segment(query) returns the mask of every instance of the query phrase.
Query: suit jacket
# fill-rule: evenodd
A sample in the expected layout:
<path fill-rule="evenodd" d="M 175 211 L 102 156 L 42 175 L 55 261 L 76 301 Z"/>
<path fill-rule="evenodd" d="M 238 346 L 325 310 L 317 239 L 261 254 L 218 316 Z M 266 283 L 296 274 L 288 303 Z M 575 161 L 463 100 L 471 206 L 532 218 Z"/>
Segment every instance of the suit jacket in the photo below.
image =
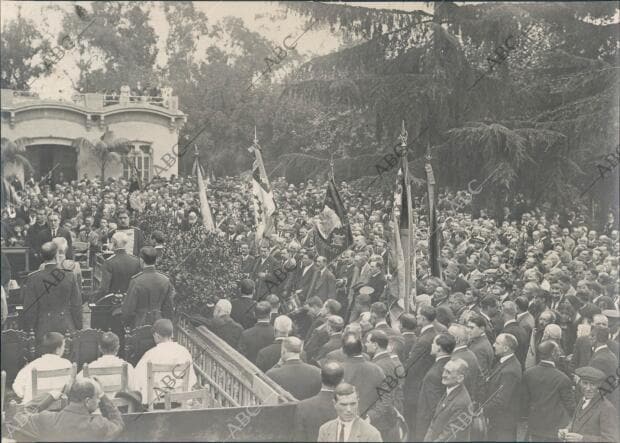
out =
<path fill-rule="evenodd" d="M 459 430 L 455 432 L 455 427 L 463 428 L 463 424 L 458 417 L 464 412 L 469 415 L 468 411 L 472 410 L 472 403 L 466 388 L 461 384 L 447 395 L 444 394 L 443 398 L 438 402 L 432 418 L 430 426 L 423 441 L 470 441 L 470 430 L 469 426 L 463 430 Z"/>
<path fill-rule="evenodd" d="M 522 367 L 525 367 L 525 361 L 527 352 L 529 345 L 529 338 L 525 330 L 516 322 L 512 322 L 503 327 L 502 333 L 508 333 L 513 335 L 517 339 L 518 345 L 517 349 L 515 352 L 515 354 L 522 365 Z"/>
<path fill-rule="evenodd" d="M 418 405 L 415 426 L 412 440 L 419 441 L 423 441 L 432 419 L 438 403 L 445 393 L 445 387 L 442 383 L 442 378 L 443 370 L 448 361 L 450 361 L 450 356 L 445 356 L 436 361 L 426 374 L 423 380 L 418 400 Z"/>
<path fill-rule="evenodd" d="M 318 296 L 321 300 L 325 301 L 329 298 L 336 298 L 336 280 L 333 274 L 330 270 L 326 268 L 323 271 L 317 270 L 316 278 L 315 283 L 310 292 L 311 296 Z"/>
<path fill-rule="evenodd" d="M 255 261 L 252 276 L 255 282 L 255 295 L 260 301 L 268 295 L 272 293 L 279 286 L 280 282 L 272 272 L 279 268 L 279 264 L 271 255 L 263 261 L 262 257 L 257 257 Z M 268 274 L 264 277 L 259 277 L 258 274 L 262 272 Z"/>
<path fill-rule="evenodd" d="M 403 412 L 403 386 L 402 377 L 405 371 L 402 364 L 396 355 L 388 352 L 378 355 L 373 357 L 372 362 L 379 366 L 385 375 L 386 379 L 388 377 L 397 379 L 398 383 L 394 388 L 390 387 L 387 382 L 383 384 L 389 389 L 392 399 L 392 404 L 401 415 Z M 384 430 L 395 429 L 396 419 L 396 414 L 392 410 L 388 420 L 381 423 L 376 423 L 376 427 L 381 430 L 383 437 L 387 436 Z"/>
<path fill-rule="evenodd" d="M 338 349 L 342 346 L 342 333 L 334 333 L 330 335 L 328 341 L 321 347 L 316 356 L 314 360 L 318 362 L 323 359 L 331 352 Z M 310 358 L 309 354 L 308 356 L 309 360 Z"/>
<path fill-rule="evenodd" d="M 32 246 L 35 248 L 35 252 L 40 252 L 40 248 L 44 243 L 52 241 L 52 235 L 50 227 L 46 226 L 45 228 L 38 231 L 36 237 L 36 244 Z M 68 259 L 73 259 L 72 240 L 71 234 L 66 228 L 59 227 L 56 233 L 56 237 L 61 237 L 65 238 L 68 244 L 68 247 L 65 255 Z"/>
<path fill-rule="evenodd" d="M 373 287 L 374 291 L 371 295 L 371 303 L 373 303 L 381 300 L 382 295 L 385 288 L 386 282 L 385 276 L 381 271 L 379 273 L 373 276 L 369 275 L 367 286 Z"/>
<path fill-rule="evenodd" d="M 349 442 L 382 442 L 381 435 L 379 431 L 372 425 L 367 423 L 359 418 L 355 418 L 351 430 L 349 437 L 346 441 Z M 338 441 L 338 419 L 334 419 L 324 424 L 320 427 L 317 442 L 334 442 Z"/>
<path fill-rule="evenodd" d="M 309 337 L 304 342 L 304 348 L 308 357 L 311 362 L 316 360 L 318 354 L 322 346 L 329 341 L 329 334 L 327 330 L 327 325 L 323 317 L 319 316 L 312 324 L 309 331 Z"/>
<path fill-rule="evenodd" d="M 582 410 L 583 400 L 581 400 L 577 406 L 573 417 L 568 427 L 569 432 L 573 432 L 578 433 L 584 436 L 583 442 L 616 442 L 620 441 L 620 437 L 618 429 L 618 410 L 606 399 L 596 394 L 586 408 Z"/>
<path fill-rule="evenodd" d="M 598 369 L 605 373 L 607 380 L 613 380 L 613 384 L 611 386 L 607 385 L 607 389 L 612 391 L 608 394 L 606 394 L 607 399 L 614 405 L 620 405 L 620 388 L 614 386 L 618 383 L 618 372 L 619 364 L 618 359 L 612 351 L 607 347 L 594 351 L 588 365 Z M 604 387 L 605 383 L 601 386 Z"/>
<path fill-rule="evenodd" d="M 528 418 L 528 429 L 530 436 L 541 436 L 547 438 L 557 438 L 558 430 L 567 426 L 575 409 L 575 402 L 570 379 L 561 371 L 557 369 L 552 365 L 543 361 L 537 365 L 525 371 L 523 376 L 522 389 L 523 396 L 522 401 L 524 411 Z"/>
<path fill-rule="evenodd" d="M 407 333 L 402 333 L 401 335 L 403 339 L 402 345 L 396 351 L 401 362 L 406 362 L 409 356 L 411 350 L 413 346 L 417 340 L 417 335 L 411 331 Z"/>
<path fill-rule="evenodd" d="M 405 366 L 407 370 L 404 387 L 404 396 L 406 404 L 415 405 L 425 376 L 435 362 L 434 357 L 430 354 L 432 342 L 437 333 L 433 326 L 420 334 L 419 338 L 413 346 Z"/>
<path fill-rule="evenodd" d="M 378 388 L 386 388 L 383 383 L 385 376 L 383 370 L 376 364 L 368 361 L 361 355 L 358 356 L 348 357 L 342 363 L 344 370 L 344 376 L 343 381 L 355 386 L 359 400 L 359 413 L 362 417 L 367 414 L 370 418 L 372 423 L 380 423 L 391 416 L 391 395 L 378 395 L 382 392 Z"/>
<path fill-rule="evenodd" d="M 154 267 L 145 267 L 143 271 L 135 275 L 131 278 L 127 293 L 122 304 L 122 310 L 123 318 L 126 324 L 131 324 L 133 328 L 137 328 L 141 326 L 149 324 L 151 325 L 160 318 L 165 318 L 172 319 L 175 290 L 168 277 L 162 273 L 156 271 Z"/>
<path fill-rule="evenodd" d="M 395 329 L 391 327 L 386 323 L 382 323 L 375 326 L 376 329 L 384 332 L 388 336 L 389 342 L 392 347 L 392 352 L 399 355 L 404 344 L 405 340 L 401 333 Z"/>
<path fill-rule="evenodd" d="M 269 322 L 256 322 L 256 325 L 242 332 L 239 342 L 238 349 L 245 357 L 253 363 L 256 363 L 256 359 L 259 351 L 273 342 L 274 335 L 274 331 L 273 327 Z"/>
<path fill-rule="evenodd" d="M 309 267 L 304 276 L 303 272 L 305 268 L 301 263 L 300 268 L 297 272 L 295 278 L 295 282 L 293 286 L 294 290 L 301 290 L 299 297 L 302 302 L 306 300 L 313 289 L 316 279 L 316 275 L 318 271 L 318 267 L 314 263 Z"/>
<path fill-rule="evenodd" d="M 102 267 L 102 280 L 99 292 L 99 298 L 111 293 L 121 293 L 126 294 L 132 277 L 141 271 L 140 260 L 136 257 L 126 252 L 125 249 L 117 249 L 113 255 L 106 259 Z"/>
<path fill-rule="evenodd" d="M 241 325 L 233 320 L 229 315 L 210 319 L 205 326 L 232 347 L 236 349 L 238 345 L 243 329 Z"/>
<path fill-rule="evenodd" d="M 578 337 L 576 340 L 573 349 L 573 357 L 571 361 L 571 369 L 574 370 L 589 364 L 593 352 L 592 347 L 595 343 L 590 335 Z M 610 340 L 607 345 L 612 352 L 618 357 L 618 343 L 612 340 Z"/>
<path fill-rule="evenodd" d="M 520 389 L 522 374 L 521 364 L 513 354 L 502 363 L 499 359 L 492 370 L 490 376 L 487 377 L 485 385 L 486 391 L 484 396 L 486 403 L 484 410 L 486 416 L 489 420 L 489 439 L 493 435 L 511 436 L 514 432 L 514 437 L 506 439 L 516 440 L 516 428 L 520 413 Z"/>
<path fill-rule="evenodd" d="M 268 371 L 277 364 L 280 359 L 281 355 L 281 348 L 282 340 L 278 340 L 265 347 L 258 352 L 256 360 L 256 366 L 264 372 L 266 373 Z"/>
<path fill-rule="evenodd" d="M 246 274 L 251 274 L 253 271 L 255 263 L 255 259 L 256 258 L 251 255 L 249 255 L 245 258 L 241 257 L 241 261 L 240 272 Z"/>
<path fill-rule="evenodd" d="M 489 376 L 494 360 L 495 356 L 493 348 L 486 337 L 487 336 L 480 336 L 475 338 L 471 341 L 469 345 L 469 349 L 475 354 L 480 365 L 481 372 L 484 377 Z"/>
<path fill-rule="evenodd" d="M 526 311 L 523 315 L 517 318 L 518 323 L 525 331 L 527 335 L 528 343 L 533 329 L 535 328 L 535 320 L 531 313 Z"/>
<path fill-rule="evenodd" d="M 464 380 L 464 384 L 473 401 L 477 401 L 481 400 L 479 391 L 482 385 L 482 374 L 480 365 L 476 356 L 471 350 L 467 348 L 456 350 L 454 350 L 452 354 L 452 360 L 459 358 L 463 360 L 468 364 L 467 375 Z"/>
<path fill-rule="evenodd" d="M 238 323 L 242 325 L 244 329 L 248 329 L 255 325 L 256 321 L 254 314 L 254 307 L 257 303 L 250 297 L 245 297 L 236 297 L 231 300 L 232 309 L 230 314 L 233 319 Z"/>
<path fill-rule="evenodd" d="M 48 332 L 71 332 L 82 328 L 82 297 L 75 274 L 71 271 L 58 268 L 56 263 L 48 263 L 40 270 L 29 273 L 21 289 L 24 302 L 23 316 L 25 329 L 33 328 L 38 339 Z"/>
<path fill-rule="evenodd" d="M 295 416 L 295 440 L 302 442 L 313 442 L 317 441 L 320 427 L 325 423 L 338 417 L 334 405 L 334 396 L 333 391 L 322 390 L 314 396 L 301 401 L 297 405 Z"/>
<path fill-rule="evenodd" d="M 287 360 L 280 367 L 271 369 L 265 374 L 279 385 L 294 396 L 297 400 L 305 400 L 319 393 L 321 386 L 321 370 L 315 366 L 305 363 L 300 360 Z"/>

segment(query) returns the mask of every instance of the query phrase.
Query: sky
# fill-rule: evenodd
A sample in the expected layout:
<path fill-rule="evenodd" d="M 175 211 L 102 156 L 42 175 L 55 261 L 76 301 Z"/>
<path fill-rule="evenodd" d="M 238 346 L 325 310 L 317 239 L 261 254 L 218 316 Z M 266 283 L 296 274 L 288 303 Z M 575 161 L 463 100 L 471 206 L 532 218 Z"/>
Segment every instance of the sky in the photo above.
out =
<path fill-rule="evenodd" d="M 277 45 L 288 35 L 298 36 L 303 31 L 306 20 L 292 14 L 285 16 L 283 8 L 275 2 L 253 2 L 205 1 L 195 3 L 196 7 L 206 14 L 210 23 L 214 23 L 227 16 L 239 17 L 250 30 L 257 32 Z M 19 10 L 23 16 L 33 20 L 42 34 L 47 36 L 54 42 L 61 29 L 62 12 L 50 9 L 51 4 L 72 14 L 76 4 L 90 10 L 90 2 L 10 1 L 0 1 L 2 29 L 8 20 L 16 19 Z M 49 76 L 38 80 L 31 84 L 31 89 L 44 97 L 56 99 L 69 99 L 75 92 L 71 79 L 77 80 L 77 70 L 75 66 L 77 59 L 77 51 L 67 53 L 54 67 L 53 73 Z M 322 29 L 309 31 L 297 44 L 298 51 L 307 58 L 332 52 L 338 49 L 341 43 L 340 37 Z M 168 28 L 160 2 L 154 2 L 151 12 L 152 26 L 158 31 L 160 48 L 157 64 L 161 66 L 165 65 L 165 51 L 163 50 L 168 32 Z M 429 11 L 431 7 L 425 2 L 340 2 L 344 4 L 372 8 L 397 9 L 409 11 L 419 9 Z M 273 21 L 269 19 L 269 14 L 282 12 L 282 20 Z M 200 45 L 205 48 L 215 42 L 202 38 Z M 216 44 L 227 46 L 227 42 L 220 41 Z"/>

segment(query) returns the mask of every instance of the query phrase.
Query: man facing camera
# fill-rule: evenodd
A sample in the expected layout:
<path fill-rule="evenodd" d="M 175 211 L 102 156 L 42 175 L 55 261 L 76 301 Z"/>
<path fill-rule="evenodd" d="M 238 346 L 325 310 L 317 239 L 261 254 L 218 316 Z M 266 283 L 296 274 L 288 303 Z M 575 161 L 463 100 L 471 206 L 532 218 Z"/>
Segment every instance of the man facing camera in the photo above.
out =
<path fill-rule="evenodd" d="M 358 400 L 357 393 L 354 386 L 346 383 L 342 383 L 336 387 L 334 394 L 334 404 L 338 418 L 327 422 L 320 427 L 317 442 L 382 442 L 381 435 L 377 429 L 360 418 L 358 414 Z"/>

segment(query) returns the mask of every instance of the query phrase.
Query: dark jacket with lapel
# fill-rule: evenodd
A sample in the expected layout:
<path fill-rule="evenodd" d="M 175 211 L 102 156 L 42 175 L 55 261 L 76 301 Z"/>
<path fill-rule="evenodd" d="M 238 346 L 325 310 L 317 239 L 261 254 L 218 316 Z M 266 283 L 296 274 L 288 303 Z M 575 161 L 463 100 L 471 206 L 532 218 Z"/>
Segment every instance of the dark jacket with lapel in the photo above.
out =
<path fill-rule="evenodd" d="M 244 329 L 248 329 L 255 325 L 256 321 L 254 313 L 254 307 L 256 303 L 251 297 L 242 296 L 242 297 L 233 298 L 231 301 L 232 308 L 230 316 L 238 323 L 242 325 Z"/>
<path fill-rule="evenodd" d="M 160 318 L 164 318 L 171 319 L 173 312 L 173 301 L 175 293 L 175 289 L 167 276 L 157 270 L 153 267 L 148 267 L 131 278 L 127 293 L 122 304 L 122 312 L 125 323 L 131 323 L 133 328 L 137 328 L 141 326 L 149 324 L 151 325 Z"/>
<path fill-rule="evenodd" d="M 207 324 L 207 328 L 213 332 L 231 346 L 236 349 L 238 345 L 243 329 L 241 325 L 233 320 L 229 315 L 210 319 Z"/>
<path fill-rule="evenodd" d="M 282 340 L 276 340 L 271 344 L 265 347 L 258 352 L 256 360 L 256 366 L 260 369 L 265 373 L 274 366 L 277 364 L 280 359 L 281 355 L 281 348 Z"/>
<path fill-rule="evenodd" d="M 472 400 L 476 401 L 480 400 L 480 396 L 479 391 L 482 384 L 482 378 L 481 367 L 475 354 L 469 348 L 462 348 L 464 349 L 455 350 L 452 354 L 452 359 L 456 359 L 459 358 L 463 360 L 468 364 L 467 375 L 465 378 L 464 384 Z"/>
<path fill-rule="evenodd" d="M 595 395 L 586 408 L 582 410 L 583 400 L 577 405 L 574 415 L 568 428 L 569 432 L 573 432 L 583 435 L 583 442 L 616 442 L 620 441 L 620 437 L 618 429 L 618 411 L 608 400 L 597 395 Z"/>
<path fill-rule="evenodd" d="M 525 330 L 516 322 L 512 322 L 503 327 L 502 333 L 508 333 L 513 335 L 517 339 L 518 345 L 515 355 L 524 368 L 525 365 L 525 360 L 527 352 L 529 345 L 529 338 Z"/>
<path fill-rule="evenodd" d="M 336 280 L 333 274 L 330 270 L 326 268 L 322 271 L 318 270 L 317 269 L 316 280 L 311 292 L 310 291 L 311 296 L 318 296 L 321 300 L 325 301 L 329 298 L 336 298 Z"/>
<path fill-rule="evenodd" d="M 414 332 L 401 333 L 403 340 L 402 345 L 397 351 L 399 358 L 401 362 L 406 362 L 413 346 L 417 340 L 417 336 Z"/>
<path fill-rule="evenodd" d="M 268 322 L 261 322 L 256 323 L 254 326 L 242 332 L 238 347 L 240 352 L 253 363 L 256 363 L 257 354 L 260 350 L 273 342 L 274 336 L 274 330 L 272 325 Z"/>
<path fill-rule="evenodd" d="M 405 403 L 415 405 L 421 388 L 422 382 L 427 372 L 432 366 L 434 362 L 434 357 L 430 354 L 432 342 L 437 333 L 433 326 L 420 334 L 418 339 L 411 349 L 405 368 L 407 368 L 407 373 L 404 386 L 404 393 Z"/>
<path fill-rule="evenodd" d="M 493 364 L 495 356 L 493 348 L 489 342 L 486 336 L 480 336 L 473 339 L 469 344 L 469 348 L 476 356 L 480 365 L 481 372 L 484 377 L 488 376 L 490 374 Z"/>
<path fill-rule="evenodd" d="M 413 440 L 418 441 L 423 441 L 437 406 L 440 400 L 446 392 L 445 387 L 441 382 L 444 367 L 450 359 L 450 356 L 444 356 L 437 360 L 427 373 L 423 380 L 419 396 L 417 412 Z"/>
<path fill-rule="evenodd" d="M 279 281 L 273 273 L 277 269 L 279 269 L 279 264 L 271 255 L 264 260 L 264 263 L 262 257 L 258 257 L 255 259 L 252 277 L 255 282 L 255 295 L 260 301 L 268 295 L 272 293 L 279 285 Z M 265 277 L 259 277 L 258 274 L 263 272 L 267 274 Z"/>
<path fill-rule="evenodd" d="M 311 265 L 304 275 L 304 271 L 305 267 L 302 263 L 299 269 L 295 278 L 295 282 L 293 286 L 295 290 L 301 290 L 299 297 L 302 302 L 307 299 L 312 290 L 317 278 L 318 267 L 314 264 Z"/>
<path fill-rule="evenodd" d="M 126 294 L 132 277 L 141 271 L 140 264 L 140 260 L 136 257 L 127 253 L 125 249 L 117 249 L 113 255 L 106 259 L 102 267 L 102 279 L 101 286 L 99 290 L 99 298 L 111 293 L 121 293 Z"/>
<path fill-rule="evenodd" d="M 516 440 L 516 428 L 520 413 L 520 398 L 521 394 L 520 389 L 522 374 L 521 364 L 514 355 L 512 355 L 502 363 L 498 360 L 489 377 L 487 377 L 485 385 L 486 389 L 484 397 L 486 404 L 484 407 L 485 416 L 489 419 L 489 439 L 498 441 L 505 440 Z"/>
<path fill-rule="evenodd" d="M 334 405 L 334 396 L 333 391 L 320 391 L 319 393 L 298 403 L 295 414 L 295 434 L 296 441 L 307 442 L 316 442 L 318 437 L 319 430 L 322 425 L 328 421 L 335 419 L 337 415 Z"/>
<path fill-rule="evenodd" d="M 44 243 L 52 241 L 52 237 L 51 228 L 48 226 L 42 229 L 37 232 L 36 246 L 36 252 L 40 252 L 41 247 Z M 59 227 L 56 233 L 56 237 L 61 237 L 65 238 L 68 244 L 68 246 L 65 256 L 71 260 L 73 257 L 72 242 L 72 238 L 70 232 L 64 228 Z"/>
<path fill-rule="evenodd" d="M 342 333 L 333 333 L 329 338 L 327 342 L 321 347 L 316 356 L 314 360 L 318 362 L 326 357 L 330 352 L 340 348 L 342 344 Z M 309 354 L 307 358 L 310 358 Z"/>
<path fill-rule="evenodd" d="M 321 388 L 321 371 L 316 366 L 310 365 L 299 360 L 288 360 L 279 367 L 270 369 L 266 374 L 268 376 L 279 385 L 294 396 L 297 400 L 305 400 L 317 394 Z"/>
<path fill-rule="evenodd" d="M 431 423 L 423 441 L 470 441 L 470 430 L 469 425 L 465 430 L 462 422 L 457 417 L 464 412 L 468 414 L 472 407 L 472 403 L 466 388 L 462 384 L 446 395 L 439 401 L 433 415 Z"/>
<path fill-rule="evenodd" d="M 543 361 L 525 371 L 522 384 L 522 391 L 523 395 L 522 404 L 525 414 L 528 418 L 528 429 L 530 436 L 541 436 L 547 438 L 557 438 L 558 430 L 566 427 L 575 409 L 575 400 L 570 379 L 561 371 L 550 364 Z"/>

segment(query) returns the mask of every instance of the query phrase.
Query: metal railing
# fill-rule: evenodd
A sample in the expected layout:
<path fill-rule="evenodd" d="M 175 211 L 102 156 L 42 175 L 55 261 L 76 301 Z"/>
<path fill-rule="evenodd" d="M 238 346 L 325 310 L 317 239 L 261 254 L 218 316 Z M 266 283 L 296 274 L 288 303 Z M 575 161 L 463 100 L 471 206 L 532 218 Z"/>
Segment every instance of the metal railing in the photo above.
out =
<path fill-rule="evenodd" d="M 233 348 L 205 327 L 194 327 L 185 314 L 180 314 L 176 324 L 176 339 L 178 343 L 186 347 L 193 356 L 195 369 L 199 380 L 211 390 L 215 404 L 221 407 L 237 407 L 261 405 L 271 405 L 297 401 L 294 397 L 266 376 L 259 369 Z"/>

